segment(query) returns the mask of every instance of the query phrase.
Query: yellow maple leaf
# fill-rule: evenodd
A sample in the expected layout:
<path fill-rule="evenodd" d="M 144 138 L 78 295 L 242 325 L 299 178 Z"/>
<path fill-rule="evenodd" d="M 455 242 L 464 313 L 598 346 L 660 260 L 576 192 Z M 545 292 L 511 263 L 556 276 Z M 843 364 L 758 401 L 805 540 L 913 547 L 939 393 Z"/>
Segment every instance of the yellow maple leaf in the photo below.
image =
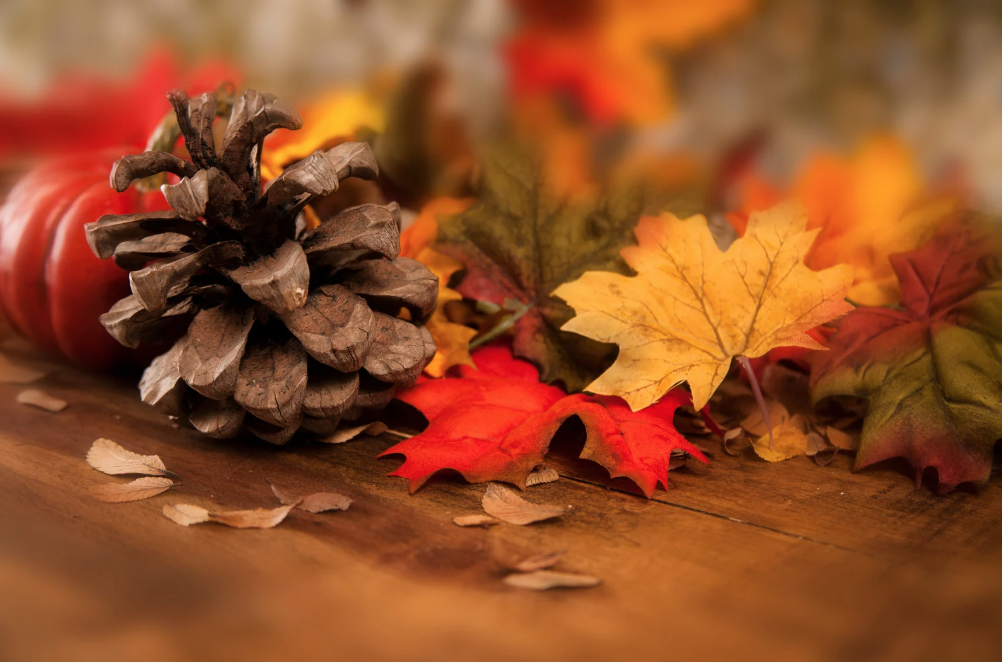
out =
<path fill-rule="evenodd" d="M 429 201 L 415 220 L 401 235 L 401 256 L 418 260 L 439 278 L 439 289 L 436 309 L 424 324 L 436 342 L 437 352 L 424 371 L 432 377 L 442 377 L 451 366 L 460 365 L 475 367 L 469 352 L 469 343 L 477 333 L 475 329 L 449 321 L 444 308 L 448 302 L 463 299 L 459 293 L 448 287 L 452 275 L 464 267 L 462 263 L 431 248 L 437 236 L 437 216 L 460 213 L 471 206 L 473 200 L 444 197 Z"/>
<path fill-rule="evenodd" d="M 262 177 L 266 182 L 276 177 L 290 164 L 305 158 L 318 149 L 332 147 L 339 143 L 353 139 L 359 128 L 365 127 L 377 132 L 384 130 L 386 118 L 383 103 L 369 92 L 358 90 L 340 90 L 330 92 L 312 102 L 303 105 L 299 109 L 304 121 L 302 130 L 294 131 L 280 130 L 270 135 L 262 152 L 261 171 Z"/>
<path fill-rule="evenodd" d="M 708 228 L 706 218 L 698 214 L 683 221 L 671 214 L 642 218 L 635 231 L 640 246 L 623 249 L 620 254 L 639 275 L 631 277 L 605 272 L 586 272 L 580 279 L 557 287 L 553 294 L 567 302 L 577 314 L 561 328 L 620 347 L 616 362 L 586 389 L 595 393 L 622 396 L 634 411 L 646 408 L 682 381 L 688 382 L 696 409 L 702 408 L 727 374 L 733 357 L 756 358 L 777 347 L 823 348 L 805 332 L 853 309 L 844 299 L 852 280 L 852 268 L 843 264 L 816 273 L 802 263 L 818 231 L 806 231 L 807 215 L 798 205 L 786 204 L 751 215 L 745 236 L 735 241 L 725 253 L 719 250 Z"/>

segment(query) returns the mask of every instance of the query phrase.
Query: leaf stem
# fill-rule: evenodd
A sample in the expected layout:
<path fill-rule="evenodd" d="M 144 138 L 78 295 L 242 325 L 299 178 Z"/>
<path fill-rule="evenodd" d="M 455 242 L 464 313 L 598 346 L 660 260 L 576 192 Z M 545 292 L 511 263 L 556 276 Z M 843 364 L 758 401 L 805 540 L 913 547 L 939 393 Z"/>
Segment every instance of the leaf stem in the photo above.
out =
<path fill-rule="evenodd" d="M 766 404 L 753 369 L 748 358 L 743 356 L 735 357 L 747 374 L 754 396 L 763 416 L 763 419 L 767 427 L 769 438 L 769 445 L 771 451 L 774 446 L 773 429 Z"/>
<path fill-rule="evenodd" d="M 533 307 L 519 302 L 518 303 L 512 314 L 505 318 L 503 321 L 480 337 L 475 339 L 469 343 L 469 350 L 471 351 L 501 336 Z"/>

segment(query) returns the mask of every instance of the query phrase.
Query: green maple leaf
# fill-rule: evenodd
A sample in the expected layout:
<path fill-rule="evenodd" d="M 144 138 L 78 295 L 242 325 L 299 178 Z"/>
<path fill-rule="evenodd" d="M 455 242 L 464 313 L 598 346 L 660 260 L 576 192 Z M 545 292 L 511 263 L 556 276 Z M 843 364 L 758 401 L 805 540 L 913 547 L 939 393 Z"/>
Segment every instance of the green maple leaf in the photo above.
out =
<path fill-rule="evenodd" d="M 904 457 L 915 467 L 918 481 L 927 466 L 937 468 L 940 492 L 948 492 L 961 482 L 988 480 L 992 466 L 993 447 L 1002 434 L 1002 280 L 997 279 L 994 246 L 968 229 L 938 237 L 917 251 L 890 257 L 902 288 L 902 308 L 858 308 L 837 322 L 829 352 L 819 353 L 812 371 L 811 392 L 815 404 L 830 396 L 866 397 L 869 407 L 856 460 L 856 469 L 893 457 Z"/>
<path fill-rule="evenodd" d="M 592 202 L 566 203 L 547 192 L 535 163 L 525 153 L 511 148 L 498 148 L 484 161 L 482 190 L 477 203 L 466 212 L 441 221 L 436 248 L 464 263 L 467 272 L 457 289 L 468 298 L 504 305 L 506 300 L 515 300 L 529 310 L 514 324 L 513 350 L 517 356 L 531 360 L 540 368 L 540 377 L 544 382 L 563 381 L 569 391 L 580 391 L 610 363 L 616 348 L 559 329 L 573 314 L 573 310 L 549 294 L 562 283 L 575 279 L 588 270 L 631 273 L 619 254 L 620 248 L 633 244 L 633 229 L 645 209 L 645 190 L 639 185 L 626 187 Z"/>

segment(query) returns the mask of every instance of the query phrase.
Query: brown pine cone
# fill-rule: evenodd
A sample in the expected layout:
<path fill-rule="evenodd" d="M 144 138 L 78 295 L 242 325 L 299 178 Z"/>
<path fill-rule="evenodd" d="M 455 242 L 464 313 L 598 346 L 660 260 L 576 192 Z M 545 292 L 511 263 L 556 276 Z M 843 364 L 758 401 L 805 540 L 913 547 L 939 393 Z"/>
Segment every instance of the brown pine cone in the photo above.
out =
<path fill-rule="evenodd" d="M 157 150 L 123 157 L 111 168 L 111 186 L 121 192 L 137 179 L 168 171 L 181 178 L 177 184 L 160 187 L 174 211 L 103 217 L 85 228 L 92 251 L 130 271 L 131 292 L 100 319 L 111 335 L 129 348 L 186 328 L 187 333 L 147 368 L 139 385 L 143 401 L 174 417 L 185 418 L 204 434 L 217 438 L 235 437 L 243 428 L 276 445 L 287 443 L 300 428 L 320 434 L 332 433 L 341 419 L 356 419 L 364 409 L 386 407 L 396 386 L 411 385 L 435 352 L 434 341 L 421 323 L 435 308 L 438 278 L 418 262 L 399 256 L 400 213 L 398 205 L 364 205 L 346 210 L 307 233 L 301 211 L 312 200 L 334 192 L 344 178 L 374 179 L 379 172 L 372 152 L 366 143 L 347 143 L 314 154 L 290 166 L 262 192 L 259 168 L 263 138 L 276 128 L 299 129 L 302 121 L 298 113 L 269 95 L 247 90 L 234 104 L 219 154 L 214 148 L 212 128 L 217 106 L 212 92 L 191 100 L 177 89 L 169 94 L 191 161 Z"/>

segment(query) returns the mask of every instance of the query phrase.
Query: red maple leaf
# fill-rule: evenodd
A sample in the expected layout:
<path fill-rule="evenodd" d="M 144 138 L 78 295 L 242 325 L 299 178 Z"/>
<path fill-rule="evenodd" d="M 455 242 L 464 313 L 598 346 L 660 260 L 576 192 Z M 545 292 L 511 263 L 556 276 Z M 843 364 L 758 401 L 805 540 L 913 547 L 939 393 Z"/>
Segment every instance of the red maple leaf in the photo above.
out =
<path fill-rule="evenodd" d="M 510 348 L 491 345 L 472 354 L 478 370 L 459 365 L 453 376 L 435 380 L 422 378 L 417 385 L 398 394 L 398 398 L 420 410 L 430 422 L 425 431 L 386 450 L 382 455 L 403 454 L 407 460 L 391 475 L 410 479 L 412 493 L 440 469 L 455 469 L 471 482 L 504 481 L 523 487 L 530 470 L 541 464 L 555 433 L 565 421 L 575 415 L 583 422 L 587 436 L 581 457 L 602 464 L 612 476 L 632 479 L 649 498 L 659 482 L 667 488 L 671 451 L 680 449 L 706 463 L 706 458 L 671 425 L 676 408 L 691 401 L 688 392 L 678 389 L 669 392 L 661 401 L 642 411 L 632 412 L 622 399 L 607 396 L 567 395 L 559 388 L 538 382 L 538 372 L 530 363 L 513 358 Z"/>
<path fill-rule="evenodd" d="M 990 236 L 965 226 L 940 235 L 916 251 L 890 256 L 901 286 L 902 308 L 859 307 L 835 323 L 836 333 L 829 344 L 830 351 L 818 354 L 812 374 L 812 398 L 816 403 L 831 395 L 865 397 L 869 404 L 855 465 L 856 470 L 889 458 L 904 457 L 915 467 L 918 481 L 926 467 L 936 467 L 940 492 L 948 492 L 961 482 L 987 480 L 992 467 L 994 445 L 1002 435 L 1002 330 L 1002 284 L 998 269 L 999 248 Z"/>

